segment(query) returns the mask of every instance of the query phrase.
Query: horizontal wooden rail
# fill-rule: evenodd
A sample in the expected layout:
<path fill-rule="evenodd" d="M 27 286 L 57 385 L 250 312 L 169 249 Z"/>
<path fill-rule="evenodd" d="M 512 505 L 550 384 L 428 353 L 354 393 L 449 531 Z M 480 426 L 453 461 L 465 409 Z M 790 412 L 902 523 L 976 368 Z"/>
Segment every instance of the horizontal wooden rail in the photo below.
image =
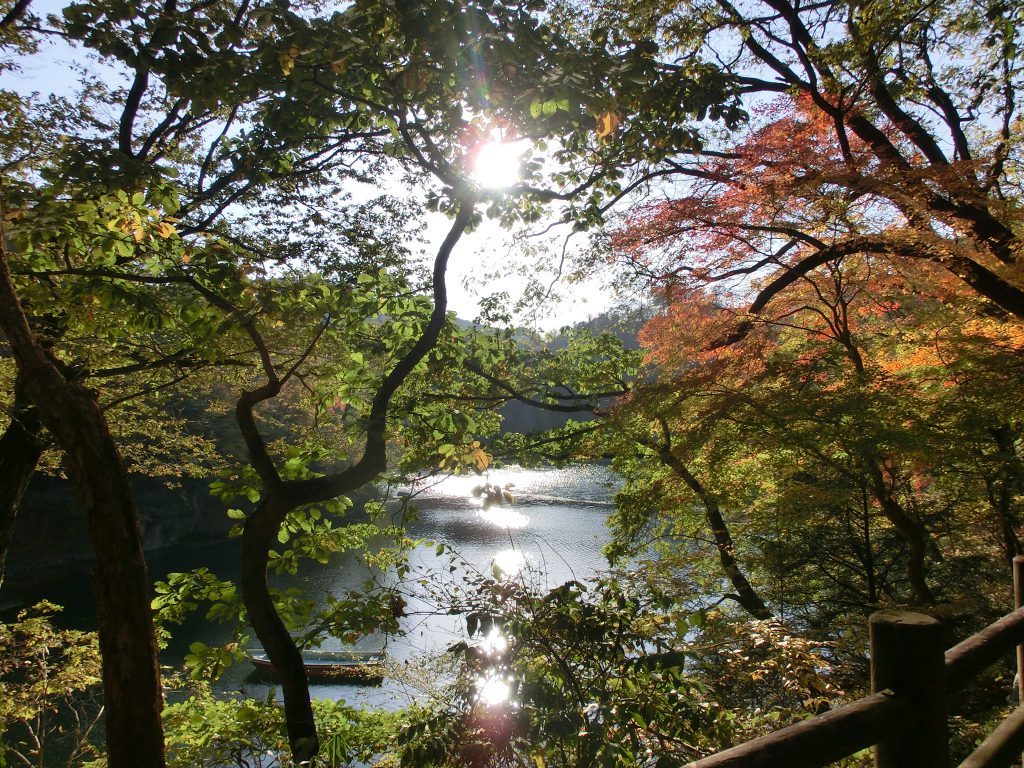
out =
<path fill-rule="evenodd" d="M 758 768 L 783 765 L 787 768 L 819 768 L 872 745 L 898 731 L 911 718 L 908 705 L 887 691 L 865 697 L 835 710 L 803 721 L 695 762 L 689 764 L 687 768 Z"/>
<path fill-rule="evenodd" d="M 1002 618 L 948 650 L 945 656 L 947 690 L 960 690 L 975 676 L 1012 651 L 1016 646 L 1024 641 L 1024 608 L 1020 608 Z"/>
<path fill-rule="evenodd" d="M 960 764 L 959 768 L 993 768 L 1007 766 L 1020 760 L 1022 750 L 1024 750 L 1024 707 L 1019 707 L 999 724 L 985 740 L 965 761 Z"/>
<path fill-rule="evenodd" d="M 1019 760 L 1024 747 L 1024 661 L 1024 606 L 1024 556 L 1016 556 L 1013 564 L 1017 609 L 943 653 L 934 645 L 939 622 L 919 614 L 878 612 L 872 616 L 872 680 L 875 693 L 840 708 L 688 764 L 687 768 L 821 768 L 874 744 L 878 767 L 948 766 L 944 703 L 946 694 L 962 689 L 973 677 L 1017 649 L 1022 705 L 1004 721 L 959 768 L 1004 768 Z M 935 662 L 918 663 L 917 649 Z"/>

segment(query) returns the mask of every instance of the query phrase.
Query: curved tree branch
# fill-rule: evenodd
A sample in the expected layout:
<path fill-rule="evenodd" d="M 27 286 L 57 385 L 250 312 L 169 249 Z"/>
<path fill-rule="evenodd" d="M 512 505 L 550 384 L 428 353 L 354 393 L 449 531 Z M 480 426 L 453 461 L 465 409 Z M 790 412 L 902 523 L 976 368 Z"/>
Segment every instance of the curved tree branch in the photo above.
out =
<path fill-rule="evenodd" d="M 886 254 L 908 258 L 925 259 L 939 264 L 970 286 L 979 294 L 1015 316 L 1024 318 L 1024 291 L 1010 283 L 983 265 L 964 255 L 950 252 L 945 248 L 932 248 L 925 244 L 916 243 L 909 237 L 903 240 L 879 236 L 860 236 L 840 241 L 805 257 L 795 264 L 788 267 L 777 277 L 761 289 L 747 310 L 750 315 L 759 315 L 774 297 L 818 267 L 847 255 L 863 252 Z M 716 349 L 731 345 L 743 339 L 753 327 L 752 321 L 746 319 L 727 335 L 713 342 L 708 349 Z"/>
<path fill-rule="evenodd" d="M 723 571 L 737 593 L 730 596 L 753 617 L 759 619 L 771 618 L 772 614 L 760 596 L 754 589 L 740 567 L 736 555 L 735 545 L 729 529 L 716 499 L 688 468 L 685 463 L 674 454 L 671 444 L 671 432 L 665 419 L 658 419 L 662 434 L 662 443 L 647 445 L 657 452 L 659 460 L 676 474 L 690 489 L 701 503 L 706 522 L 711 531 Z"/>
<path fill-rule="evenodd" d="M 278 394 L 284 381 L 275 376 L 262 388 L 239 398 L 236 414 L 250 449 L 251 461 L 260 463 L 259 475 L 267 474 L 272 482 L 264 484 L 264 499 L 245 521 L 242 540 L 242 593 L 250 622 L 268 654 L 281 680 L 289 741 L 296 764 L 310 760 L 320 749 L 310 701 L 308 685 L 301 654 L 275 607 L 267 582 L 269 554 L 281 525 L 289 512 L 303 505 L 324 501 L 355 490 L 376 478 L 386 467 L 386 427 L 390 401 L 418 364 L 436 344 L 446 319 L 447 299 L 445 277 L 450 254 L 472 219 L 476 200 L 470 196 L 461 200 L 453 223 L 435 258 L 433 277 L 433 308 L 429 322 L 410 350 L 398 361 L 379 386 L 373 399 L 368 420 L 366 440 L 361 458 L 349 468 L 322 477 L 287 481 L 281 480 L 267 451 L 253 414 L 255 403 Z"/>

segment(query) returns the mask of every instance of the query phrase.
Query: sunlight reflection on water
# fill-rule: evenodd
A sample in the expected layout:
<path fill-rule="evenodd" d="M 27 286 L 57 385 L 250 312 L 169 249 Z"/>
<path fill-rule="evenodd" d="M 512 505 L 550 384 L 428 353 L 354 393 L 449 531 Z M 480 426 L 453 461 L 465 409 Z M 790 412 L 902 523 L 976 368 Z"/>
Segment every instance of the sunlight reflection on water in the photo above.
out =
<path fill-rule="evenodd" d="M 500 579 L 522 579 L 541 591 L 571 580 L 586 580 L 607 565 L 601 552 L 609 537 L 605 522 L 610 509 L 614 478 L 605 466 L 592 465 L 557 469 L 530 470 L 511 466 L 491 470 L 487 476 L 458 476 L 425 480 L 411 489 L 417 514 L 405 520 L 399 505 L 395 504 L 396 521 L 405 525 L 409 537 L 425 541 L 409 554 L 414 574 L 428 574 L 432 585 L 450 583 L 458 587 L 463 576 L 476 574 Z M 400 621 L 404 634 L 387 638 L 367 636 L 358 647 L 376 651 L 383 645 L 396 672 L 423 656 L 441 655 L 456 642 L 477 643 L 484 667 L 473 671 L 474 692 L 479 706 L 490 718 L 506 708 L 516 709 L 516 692 L 506 666 L 510 640 L 497 631 L 482 638 L 468 636 L 465 615 L 452 615 L 413 579 L 403 587 L 410 607 Z M 353 705 L 395 709 L 425 694 L 414 676 L 387 678 L 382 686 L 314 685 L 314 696 L 345 700 Z M 300 586 L 325 600 L 362 588 L 367 572 L 348 554 L 334 560 L 328 569 L 311 566 L 282 581 L 282 586 Z M 237 665 L 220 685 L 222 691 L 244 690 L 257 699 L 268 696 L 267 683 L 246 681 L 247 665 Z M 473 489 L 486 483 L 509 488 L 515 500 L 484 509 L 482 496 L 473 496 Z M 195 622 L 188 641 L 225 642 L 228 636 L 214 637 L 215 627 L 208 622 Z M 449 558 L 454 553 L 463 564 L 449 572 Z M 384 582 L 397 579 L 393 572 L 378 575 Z M 323 648 L 336 651 L 341 642 L 335 640 Z M 437 544 L 444 544 L 444 553 L 437 552 Z"/>
<path fill-rule="evenodd" d="M 593 465 L 581 465 L 555 469 L 529 469 L 510 465 L 490 471 L 484 476 L 472 475 L 457 475 L 440 478 L 434 477 L 418 482 L 415 488 L 416 494 L 426 497 L 471 497 L 474 489 L 486 483 L 506 488 L 519 500 L 528 502 L 530 496 L 539 494 L 548 497 L 567 497 L 574 500 L 608 503 L 610 493 L 606 483 L 610 478 L 605 468 Z"/>
<path fill-rule="evenodd" d="M 527 558 L 521 551 L 514 549 L 507 549 L 498 552 L 494 557 L 492 564 L 492 572 L 495 578 L 501 580 L 506 580 L 514 577 L 520 574 L 523 570 L 527 563 Z"/>
<path fill-rule="evenodd" d="M 524 528 L 530 523 L 530 518 L 517 510 L 501 506 L 492 506 L 488 508 L 482 508 L 478 513 L 479 518 L 489 524 L 501 528 L 519 529 Z"/>

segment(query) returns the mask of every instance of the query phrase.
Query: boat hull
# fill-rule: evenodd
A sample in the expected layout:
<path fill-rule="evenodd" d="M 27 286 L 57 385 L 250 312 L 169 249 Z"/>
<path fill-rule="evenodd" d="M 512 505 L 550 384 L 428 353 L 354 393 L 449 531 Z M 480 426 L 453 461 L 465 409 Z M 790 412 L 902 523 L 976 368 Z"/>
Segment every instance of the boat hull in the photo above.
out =
<path fill-rule="evenodd" d="M 379 654 L 348 652 L 305 652 L 303 656 L 304 669 L 309 680 L 321 683 L 374 685 L 380 684 L 383 680 L 384 674 L 383 656 Z M 261 650 L 255 650 L 247 654 L 248 661 L 259 671 L 266 674 L 276 675 L 276 670 L 266 653 Z"/>

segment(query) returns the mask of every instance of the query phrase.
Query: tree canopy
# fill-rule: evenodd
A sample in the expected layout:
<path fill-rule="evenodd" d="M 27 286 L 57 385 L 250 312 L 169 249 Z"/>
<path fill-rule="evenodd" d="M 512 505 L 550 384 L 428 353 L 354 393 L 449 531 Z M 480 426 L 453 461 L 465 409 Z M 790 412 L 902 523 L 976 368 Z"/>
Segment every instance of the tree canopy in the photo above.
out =
<path fill-rule="evenodd" d="M 167 626 L 201 600 L 235 624 L 233 644 L 192 652 L 197 677 L 234 660 L 249 623 L 281 677 L 284 709 L 221 705 L 199 690 L 192 701 L 216 714 L 225 748 L 237 750 L 239 718 L 288 735 L 266 741 L 298 763 L 312 761 L 347 713 L 313 706 L 299 648 L 323 633 L 349 638 L 372 626 L 392 626 L 403 608 L 397 592 L 335 597 L 320 614 L 270 589 L 267 572 L 369 546 L 377 526 L 346 519 L 350 495 L 389 472 L 482 470 L 498 457 L 557 462 L 608 458 L 623 481 L 611 520 L 613 573 L 591 586 L 573 581 L 541 596 L 502 579 L 478 579 L 450 608 L 465 615 L 468 639 L 503 625 L 516 645 L 500 662 L 518 692 L 520 713 L 484 722 L 471 680 L 481 659 L 478 646 L 457 647 L 452 697 L 406 714 L 409 731 L 389 746 L 409 764 L 679 764 L 767 724 L 744 710 L 761 700 L 784 720 L 831 706 L 842 687 L 828 657 L 859 658 L 848 628 L 880 605 L 913 603 L 968 622 L 1000 610 L 992 578 L 1020 551 L 1024 424 L 1017 399 L 1024 307 L 1020 246 L 1020 3 L 926 3 L 640 0 L 553 4 L 497 1 L 301 3 L 222 0 L 128 4 L 113 0 L 73 3 L 46 20 L 20 0 L 0 18 L 0 69 L 16 68 L 50 35 L 104 68 L 81 67 L 75 95 L 51 98 L 1 91 L 0 312 L 7 425 L 0 442 L 0 566 L 18 502 L 47 445 L 57 450 L 85 505 L 94 553 L 109 766 L 165 766 L 163 703 L 152 607 Z M 596 233 L 592 269 L 613 270 L 655 302 L 634 350 L 613 335 L 574 329 L 556 347 L 525 343 L 523 334 L 460 326 L 448 310 L 447 261 L 486 215 L 509 227 L 549 219 Z M 191 465 L 220 469 L 213 490 L 230 502 L 243 562 L 236 585 L 202 569 L 161 582 L 153 604 L 128 469 Z M 217 455 L 211 442 L 181 440 L 181 420 L 159 415 L 169 397 L 209 398 L 231 407 L 243 456 Z M 496 406 L 508 400 L 578 418 L 540 435 L 501 435 Z M 492 188 L 471 169 L 492 141 L 523 144 L 516 181 Z M 418 240 L 426 211 L 448 215 L 447 233 L 424 260 Z M 751 618 L 753 653 L 727 622 L 740 614 Z M 379 720 L 354 716 L 375 746 L 380 745 Z M 177 706 L 165 718 L 179 735 L 190 727 Z M 793 641 L 780 619 L 807 636 Z"/>

